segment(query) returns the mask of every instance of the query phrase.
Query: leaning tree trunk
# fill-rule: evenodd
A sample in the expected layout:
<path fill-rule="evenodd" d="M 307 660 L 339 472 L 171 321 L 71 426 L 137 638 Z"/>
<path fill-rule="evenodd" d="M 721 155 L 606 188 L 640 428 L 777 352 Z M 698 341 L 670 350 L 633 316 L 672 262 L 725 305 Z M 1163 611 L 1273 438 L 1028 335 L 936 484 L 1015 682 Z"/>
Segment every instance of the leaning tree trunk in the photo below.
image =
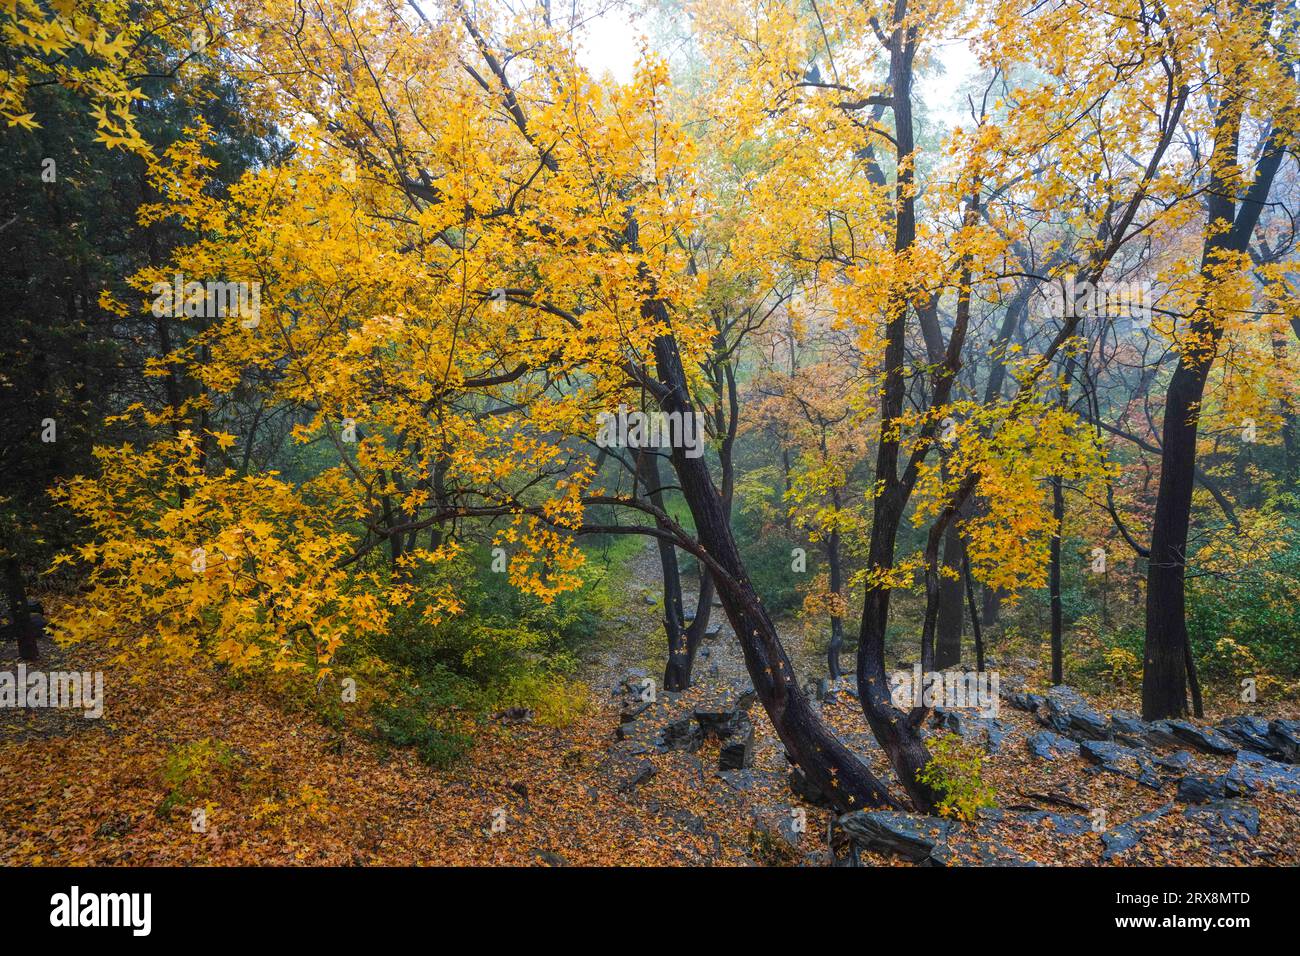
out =
<path fill-rule="evenodd" d="M 722 496 L 714 486 L 704 457 L 687 458 L 684 448 L 674 447 L 672 458 L 681 491 L 692 514 L 702 552 L 709 560 L 720 600 L 738 639 L 755 690 L 791 760 L 841 810 L 898 805 L 882 782 L 824 726 L 799 688 L 796 675 L 775 628 L 752 585 L 732 535 Z M 659 379 L 669 390 L 660 403 L 667 413 L 694 414 L 677 345 L 671 334 L 655 340 L 656 367 Z M 648 318 L 668 325 L 668 317 L 661 301 L 651 299 L 642 304 Z"/>

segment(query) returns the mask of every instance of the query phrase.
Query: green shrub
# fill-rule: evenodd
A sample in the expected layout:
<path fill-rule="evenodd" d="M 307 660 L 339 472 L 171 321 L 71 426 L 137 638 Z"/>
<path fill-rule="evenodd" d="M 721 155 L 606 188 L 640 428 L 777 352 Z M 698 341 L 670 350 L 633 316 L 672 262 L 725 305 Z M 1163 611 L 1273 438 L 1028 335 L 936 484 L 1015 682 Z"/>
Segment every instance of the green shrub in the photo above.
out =
<path fill-rule="evenodd" d="M 941 796 L 937 806 L 939 815 L 968 821 L 974 819 L 979 809 L 995 805 L 993 788 L 982 779 L 983 756 L 980 750 L 954 734 L 946 733 L 933 737 L 926 742 L 932 758 L 918 774 L 919 780 L 934 789 Z"/>

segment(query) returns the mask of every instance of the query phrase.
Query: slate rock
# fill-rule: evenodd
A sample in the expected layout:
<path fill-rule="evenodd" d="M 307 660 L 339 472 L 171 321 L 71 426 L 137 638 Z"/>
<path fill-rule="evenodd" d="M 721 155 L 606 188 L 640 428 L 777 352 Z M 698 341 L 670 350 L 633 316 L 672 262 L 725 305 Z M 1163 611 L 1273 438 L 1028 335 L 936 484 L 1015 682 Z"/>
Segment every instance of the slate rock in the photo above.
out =
<path fill-rule="evenodd" d="M 1080 746 L 1072 740 L 1050 731 L 1042 731 L 1029 736 L 1027 744 L 1032 754 L 1042 759 L 1049 760 L 1054 760 L 1058 755 L 1075 756 L 1080 753 Z"/>
<path fill-rule="evenodd" d="M 1179 802 L 1194 804 L 1205 804 L 1216 800 L 1220 800 L 1225 796 L 1226 790 L 1224 778 L 1200 774 L 1191 774 L 1180 780 L 1175 799 Z"/>
<path fill-rule="evenodd" d="M 998 718 L 986 722 L 987 742 L 987 748 L 990 753 L 999 753 L 1010 731 L 1010 727 Z"/>
<path fill-rule="evenodd" d="M 1172 754 L 1164 755 L 1157 755 L 1152 758 L 1154 763 L 1165 769 L 1177 774 L 1185 773 L 1195 768 L 1194 759 L 1191 753 L 1185 750 L 1181 750 Z"/>
<path fill-rule="evenodd" d="M 1241 748 L 1276 759 L 1280 757 L 1280 752 L 1269 736 L 1270 724 L 1266 718 L 1244 715 L 1238 715 L 1221 720 L 1215 727 L 1223 736 Z"/>
<path fill-rule="evenodd" d="M 1086 740 L 1081 743 L 1081 750 L 1084 756 L 1098 764 L 1104 769 L 1134 780 L 1153 789 L 1160 789 L 1161 781 L 1155 773 L 1153 764 L 1148 756 L 1136 750 L 1111 741 Z"/>
<path fill-rule="evenodd" d="M 1146 738 L 1148 743 L 1153 746 L 1177 748 L 1183 746 L 1184 741 L 1176 735 L 1168 721 L 1158 720 L 1146 723 Z"/>
<path fill-rule="evenodd" d="M 1234 800 L 1220 800 L 1200 806 L 1190 806 L 1183 812 L 1186 818 L 1203 826 L 1211 836 L 1214 843 L 1221 845 L 1259 835 L 1259 809 Z"/>
<path fill-rule="evenodd" d="M 933 816 L 895 811 L 855 811 L 837 818 L 836 827 L 860 850 L 896 853 L 916 862 L 926 860 L 936 848 L 959 826 L 953 821 Z"/>
<path fill-rule="evenodd" d="M 1170 803 L 1119 826 L 1110 829 L 1101 834 L 1104 847 L 1102 858 L 1108 861 L 1134 847 L 1140 842 L 1145 833 L 1146 825 L 1164 816 L 1173 807 Z"/>
<path fill-rule="evenodd" d="M 976 839 L 957 842 L 950 840 L 937 846 L 925 861 L 932 865 L 948 867 L 959 866 L 999 867 L 1038 867 L 1039 863 L 1025 857 L 1014 848 L 996 839 L 984 835 Z"/>
<path fill-rule="evenodd" d="M 661 732 L 662 746 L 667 750 L 677 750 L 693 752 L 699 749 L 703 742 L 704 736 L 700 727 L 692 715 L 667 724 Z"/>
<path fill-rule="evenodd" d="M 1047 695 L 1045 719 L 1040 713 L 1040 719 L 1057 732 L 1079 739 L 1109 740 L 1112 736 L 1109 722 L 1104 718 L 1077 692 L 1065 685 L 1051 687 Z"/>
<path fill-rule="evenodd" d="M 1211 727 L 1204 727 L 1182 719 L 1172 719 L 1161 722 L 1178 740 L 1204 753 L 1231 756 L 1240 749 L 1228 739 Z"/>
<path fill-rule="evenodd" d="M 1279 759 L 1291 764 L 1300 763 L 1300 721 L 1279 719 L 1269 722 L 1268 738 L 1280 753 Z"/>
<path fill-rule="evenodd" d="M 625 705 L 620 711 L 619 718 L 621 724 L 629 723 L 637 719 L 642 714 L 652 706 L 651 702 L 644 702 L 639 701 Z"/>
<path fill-rule="evenodd" d="M 734 789 L 740 792 L 746 792 L 754 789 L 758 781 L 752 770 L 745 769 L 743 770 L 719 770 L 717 776 Z"/>
<path fill-rule="evenodd" d="M 748 719 L 743 717 L 720 750 L 718 764 L 719 770 L 735 770 L 746 769 L 752 766 L 752 756 L 754 736 L 754 726 Z"/>
<path fill-rule="evenodd" d="M 1300 794 L 1300 768 L 1286 764 L 1243 750 L 1237 752 L 1237 760 L 1224 777 L 1228 796 L 1248 794 L 1266 788 L 1289 794 Z"/>
<path fill-rule="evenodd" d="M 556 867 L 563 867 L 569 865 L 567 860 L 560 854 L 553 851 L 538 849 L 534 849 L 532 852 L 541 862 L 549 866 Z"/>
<path fill-rule="evenodd" d="M 1149 739 L 1148 735 L 1149 726 L 1136 715 L 1128 711 L 1116 709 L 1110 712 L 1110 726 L 1113 737 L 1120 742 L 1129 746 L 1138 747 L 1147 746 Z"/>
<path fill-rule="evenodd" d="M 1026 693 L 1014 693 L 1007 696 L 1008 703 L 1016 709 L 1036 714 L 1045 703 L 1045 698 L 1038 694 Z"/>
<path fill-rule="evenodd" d="M 1065 814 L 1044 810 L 1011 813 L 999 810 L 996 816 L 988 816 L 993 820 L 1040 827 L 1047 821 L 1054 830 L 1065 836 L 1072 836 L 1090 832 L 1093 826 L 1089 817 L 1072 814 Z"/>

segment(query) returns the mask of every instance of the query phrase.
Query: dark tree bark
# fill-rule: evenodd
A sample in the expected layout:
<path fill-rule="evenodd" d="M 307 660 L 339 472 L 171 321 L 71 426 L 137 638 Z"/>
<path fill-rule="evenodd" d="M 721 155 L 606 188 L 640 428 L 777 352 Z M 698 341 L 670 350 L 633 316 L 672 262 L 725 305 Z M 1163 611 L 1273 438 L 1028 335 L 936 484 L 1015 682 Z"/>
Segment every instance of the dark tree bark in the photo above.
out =
<path fill-rule="evenodd" d="M 965 545 L 957 521 L 949 524 L 944 536 L 942 563 L 946 573 L 940 579 L 939 588 L 934 667 L 939 670 L 955 667 L 962 662 L 961 641 L 965 614 L 962 572 L 965 562 Z"/>
<path fill-rule="evenodd" d="M 663 684 L 664 690 L 675 691 L 685 690 L 689 685 L 694 654 L 686 638 L 680 573 L 675 544 L 665 538 L 657 538 L 656 542 L 659 552 L 663 593 L 663 621 L 668 649 Z M 658 511 L 666 513 L 659 464 L 659 454 L 653 450 L 643 449 L 636 453 L 637 472 L 643 495 Z"/>
<path fill-rule="evenodd" d="M 984 659 L 984 649 L 980 616 L 978 612 L 973 579 L 970 572 L 968 556 L 963 563 L 962 571 L 969 608 L 970 618 L 976 655 L 976 668 L 978 672 L 983 672 L 985 668 Z"/>
<path fill-rule="evenodd" d="M 1064 684 L 1063 665 L 1063 622 L 1061 564 L 1061 541 L 1064 519 L 1064 499 L 1061 477 L 1051 478 L 1053 501 L 1053 521 L 1054 533 L 1050 542 L 1049 585 L 1051 628 L 1050 636 L 1051 656 L 1051 680 L 1053 685 Z"/>
<path fill-rule="evenodd" d="M 5 583 L 10 612 L 11 625 L 18 644 L 19 656 L 23 661 L 39 661 L 38 636 L 32 621 L 26 591 L 25 579 L 18 559 L 12 556 L 5 559 Z"/>
<path fill-rule="evenodd" d="M 1182 354 L 1167 390 L 1162 429 L 1161 469 L 1152 529 L 1147 594 L 1143 686 L 1143 717 L 1148 720 L 1182 716 L 1187 710 L 1187 682 L 1191 653 L 1186 621 L 1185 576 L 1193 488 L 1196 478 L 1196 444 L 1203 393 L 1224 328 L 1224 321 L 1201 301 L 1184 337 L 1201 345 Z M 1215 143 L 1210 163 L 1213 173 L 1207 200 L 1209 212 L 1200 271 L 1208 283 L 1227 255 L 1245 252 L 1283 156 L 1283 136 L 1276 126 L 1270 134 L 1252 182 L 1238 210 L 1233 179 L 1224 174 L 1236 163 L 1239 148 L 1242 104 L 1230 95 L 1219 104 L 1215 127 Z"/>
<path fill-rule="evenodd" d="M 702 556 L 706 556 L 724 609 L 737 636 L 755 690 L 790 758 L 840 810 L 897 805 L 882 782 L 822 724 L 799 688 L 795 672 L 773 624 L 750 581 L 731 532 L 722 496 L 714 484 L 704 457 L 687 458 L 684 448 L 674 447 L 671 456 L 681 490 L 693 517 Z M 659 402 L 668 413 L 694 414 L 676 341 L 670 334 L 655 339 L 657 377 L 666 390 Z M 661 301 L 651 299 L 642 304 L 648 318 L 669 325 L 667 313 Z"/>
<path fill-rule="evenodd" d="M 829 568 L 830 590 L 836 597 L 837 602 L 843 598 L 843 572 L 840 535 L 838 531 L 833 531 L 826 537 L 826 549 Z M 837 613 L 831 613 L 831 634 L 827 653 L 829 678 L 837 681 L 842 675 L 840 657 L 843 646 L 843 617 Z M 839 506 L 838 495 L 834 495 L 834 500 L 837 510 Z"/>

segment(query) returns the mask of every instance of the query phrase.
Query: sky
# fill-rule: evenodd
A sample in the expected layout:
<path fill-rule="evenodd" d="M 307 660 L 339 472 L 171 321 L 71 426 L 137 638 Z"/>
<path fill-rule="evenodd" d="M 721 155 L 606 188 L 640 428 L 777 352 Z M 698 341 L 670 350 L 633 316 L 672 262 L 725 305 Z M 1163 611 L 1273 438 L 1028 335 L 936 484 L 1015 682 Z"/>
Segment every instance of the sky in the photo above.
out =
<path fill-rule="evenodd" d="M 616 8 L 596 15 L 587 24 L 582 60 L 598 77 L 608 70 L 615 79 L 623 83 L 631 79 L 642 35 L 646 32 L 645 27 L 634 22 L 628 10 Z M 961 99 L 958 92 L 962 86 L 978 69 L 977 59 L 965 40 L 942 41 L 937 47 L 937 58 L 943 66 L 943 73 L 933 72 L 918 79 L 916 88 L 934 118 L 950 127 L 968 118 L 968 106 Z"/>

